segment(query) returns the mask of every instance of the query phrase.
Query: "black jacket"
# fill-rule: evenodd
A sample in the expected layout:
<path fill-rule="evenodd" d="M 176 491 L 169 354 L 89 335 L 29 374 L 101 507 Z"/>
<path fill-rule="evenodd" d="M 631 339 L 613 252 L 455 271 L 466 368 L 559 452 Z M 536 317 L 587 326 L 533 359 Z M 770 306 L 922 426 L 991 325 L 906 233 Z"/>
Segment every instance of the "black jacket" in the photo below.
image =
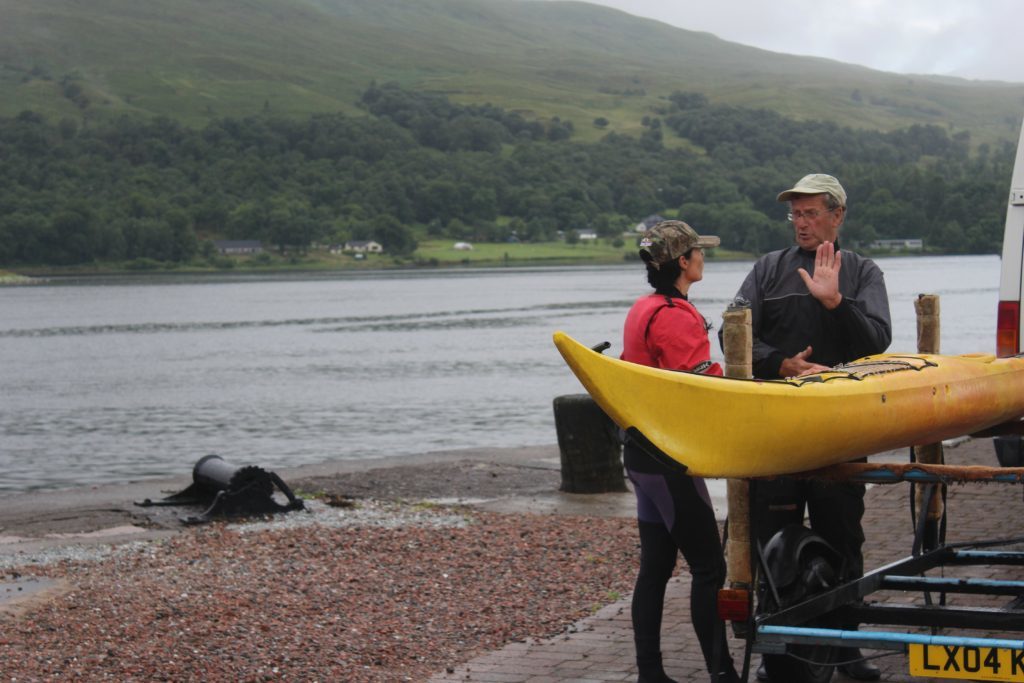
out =
<path fill-rule="evenodd" d="M 750 302 L 752 315 L 753 349 L 753 371 L 756 378 L 778 379 L 781 362 L 810 346 L 814 347 L 809 361 L 830 367 L 868 355 L 885 352 L 891 342 L 892 336 L 888 298 L 882 272 L 874 262 L 850 251 L 842 250 L 839 290 L 843 297 L 838 307 L 830 312 L 810 294 L 797 269 L 801 267 L 814 276 L 815 253 L 793 247 L 769 253 L 759 259 L 743 283 L 737 295 Z"/>

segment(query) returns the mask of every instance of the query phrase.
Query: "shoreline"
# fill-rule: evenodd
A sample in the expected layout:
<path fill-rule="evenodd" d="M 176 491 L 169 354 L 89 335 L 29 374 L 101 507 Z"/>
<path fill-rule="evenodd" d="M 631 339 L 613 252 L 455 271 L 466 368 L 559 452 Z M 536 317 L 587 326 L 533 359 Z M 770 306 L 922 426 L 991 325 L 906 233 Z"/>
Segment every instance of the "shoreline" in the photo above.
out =
<path fill-rule="evenodd" d="M 263 266 L 247 266 L 242 262 L 230 268 L 170 264 L 144 268 L 136 268 L 112 265 L 96 266 L 0 266 L 0 286 L 36 284 L 51 279 L 166 276 L 184 275 L 191 276 L 255 276 L 357 274 L 380 272 L 410 272 L 455 271 L 478 269 L 487 270 L 514 268 L 579 267 L 615 267 L 638 262 L 631 252 L 623 252 L 620 258 L 596 257 L 554 257 L 499 259 L 472 259 L 440 261 L 435 263 L 411 261 L 386 264 L 365 262 L 351 263 L 318 260 L 296 265 L 279 264 Z M 1000 254 L 954 254 L 923 252 L 883 252 L 857 251 L 862 255 L 873 259 L 978 256 L 997 256 Z M 708 257 L 708 264 L 753 261 L 759 257 L 754 254 L 731 252 L 727 255 Z"/>
<path fill-rule="evenodd" d="M 558 515 L 631 518 L 636 514 L 633 492 L 582 494 L 561 492 L 561 456 L 557 443 L 539 446 L 469 448 L 349 460 L 342 459 L 271 470 L 301 499 L 335 498 L 462 506 L 504 514 Z M 112 483 L 9 493 L 0 509 L 0 571 L 17 557 L 52 556 L 68 546 L 96 546 L 166 539 L 192 527 L 183 524 L 180 518 L 204 512 L 202 506 L 140 506 L 135 503 L 148 499 L 155 501 L 181 491 L 193 483 L 191 468 L 179 475 Z M 723 522 L 727 513 L 726 480 L 709 478 L 707 485 L 718 520 Z M 906 449 L 871 455 L 870 462 L 906 462 Z M 957 448 L 968 439 L 945 442 L 946 448 Z M 278 490 L 273 497 L 280 503 L 287 502 Z"/>
<path fill-rule="evenodd" d="M 333 496 L 362 500 L 419 501 L 434 505 L 467 505 L 497 513 L 574 514 L 629 517 L 633 514 L 633 494 L 572 494 L 560 492 L 560 457 L 557 445 L 525 447 L 464 449 L 355 460 L 338 460 L 273 470 L 300 499 Z M 8 494 L 0 511 L 0 568 L 11 565 L 16 557 L 45 556 L 72 545 L 92 546 L 165 539 L 188 529 L 179 518 L 204 511 L 197 506 L 140 506 L 135 503 L 147 499 L 157 501 L 192 484 L 192 470 L 182 475 L 124 482 Z M 274 499 L 285 500 L 277 491 Z"/>

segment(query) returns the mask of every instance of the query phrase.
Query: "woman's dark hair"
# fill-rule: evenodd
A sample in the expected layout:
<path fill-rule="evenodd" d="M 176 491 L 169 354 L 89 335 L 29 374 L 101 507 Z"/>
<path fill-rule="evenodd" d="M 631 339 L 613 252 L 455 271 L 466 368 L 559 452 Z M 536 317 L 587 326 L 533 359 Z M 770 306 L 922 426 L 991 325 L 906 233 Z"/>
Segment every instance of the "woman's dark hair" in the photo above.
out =
<path fill-rule="evenodd" d="M 660 291 L 673 288 L 682 271 L 678 258 L 672 260 L 657 266 L 650 261 L 645 259 L 645 264 L 647 268 L 647 278 L 648 282 L 655 290 Z M 691 258 L 692 248 L 683 254 L 687 259 Z"/>

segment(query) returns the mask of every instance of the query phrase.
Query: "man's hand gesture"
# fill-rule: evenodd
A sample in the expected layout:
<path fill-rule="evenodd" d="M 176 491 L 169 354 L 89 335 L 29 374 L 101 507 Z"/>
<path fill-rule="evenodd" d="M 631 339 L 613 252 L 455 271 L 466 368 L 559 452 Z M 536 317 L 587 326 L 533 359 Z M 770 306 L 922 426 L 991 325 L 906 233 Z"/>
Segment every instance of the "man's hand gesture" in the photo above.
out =
<path fill-rule="evenodd" d="M 839 273 L 841 269 L 841 253 L 836 251 L 833 243 L 826 241 L 817 246 L 813 278 L 804 268 L 799 268 L 798 272 L 805 283 L 810 293 L 829 310 L 836 308 L 842 300 L 842 296 L 839 290 Z"/>

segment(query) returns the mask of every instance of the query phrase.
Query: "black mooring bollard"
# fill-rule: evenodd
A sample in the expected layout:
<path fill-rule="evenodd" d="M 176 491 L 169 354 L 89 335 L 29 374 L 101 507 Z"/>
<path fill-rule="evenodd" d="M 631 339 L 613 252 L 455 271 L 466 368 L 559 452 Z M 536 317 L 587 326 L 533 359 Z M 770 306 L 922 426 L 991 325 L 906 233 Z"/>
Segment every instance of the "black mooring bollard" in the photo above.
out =
<path fill-rule="evenodd" d="M 588 394 L 556 396 L 553 403 L 557 437 L 560 452 L 562 481 L 559 490 L 574 493 L 597 493 L 626 491 L 622 459 L 622 448 L 617 427 Z"/>
<path fill-rule="evenodd" d="M 193 469 L 193 479 L 196 484 L 214 493 L 225 490 L 232 491 L 248 490 L 252 496 L 261 494 L 267 497 L 271 496 L 273 492 L 273 483 L 267 473 L 261 468 L 253 466 L 240 467 L 227 462 L 219 456 L 211 454 L 203 457 L 195 465 Z"/>
<path fill-rule="evenodd" d="M 276 473 L 269 472 L 257 466 L 236 466 L 225 461 L 219 456 L 210 454 L 200 459 L 193 468 L 193 484 L 181 491 L 156 502 L 149 499 L 136 503 L 141 506 L 162 505 L 207 505 L 206 511 L 197 516 L 182 518 L 183 522 L 191 524 L 206 522 L 215 516 L 240 516 L 291 511 L 305 508 L 302 500 L 298 499 Z M 275 485 L 286 497 L 289 504 L 283 505 L 273 499 Z"/>

